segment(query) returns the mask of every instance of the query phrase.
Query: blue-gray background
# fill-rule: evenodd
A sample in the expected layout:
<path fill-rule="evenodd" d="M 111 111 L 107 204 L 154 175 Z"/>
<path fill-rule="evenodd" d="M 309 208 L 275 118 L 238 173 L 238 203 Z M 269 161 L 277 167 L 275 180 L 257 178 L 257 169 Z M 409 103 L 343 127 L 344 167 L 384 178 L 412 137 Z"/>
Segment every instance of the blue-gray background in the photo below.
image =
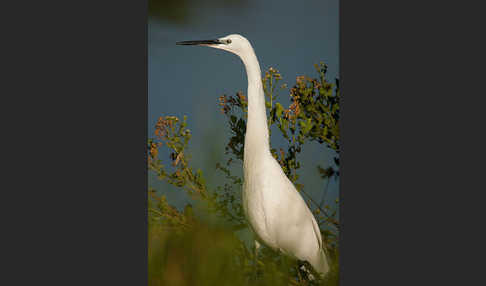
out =
<path fill-rule="evenodd" d="M 286 0 L 250 1 L 236 0 L 226 1 L 218 0 L 194 1 L 186 0 L 182 6 L 177 6 L 174 13 L 170 14 L 174 6 L 167 5 L 163 10 L 162 16 L 148 18 L 148 86 L 149 94 L 148 119 L 149 137 L 153 137 L 154 127 L 158 117 L 162 115 L 188 116 L 188 128 L 193 132 L 189 151 L 192 155 L 192 164 L 196 169 L 201 167 L 210 186 L 216 184 L 222 174 L 214 168 L 215 163 L 224 161 L 224 147 L 230 134 L 224 115 L 219 111 L 218 98 L 221 94 L 234 95 L 238 90 L 246 94 L 247 82 L 244 66 L 235 55 L 219 50 L 204 47 L 176 46 L 175 42 L 185 40 L 211 39 L 235 33 L 245 36 L 253 45 L 262 69 L 262 73 L 270 67 L 276 68 L 283 76 L 282 82 L 292 86 L 297 75 L 318 76 L 313 65 L 322 61 L 328 64 L 328 79 L 332 81 L 339 75 L 338 0 L 307 1 L 297 1 Z M 326 202 L 333 202 L 338 196 L 338 181 L 332 180 L 328 183 L 319 178 L 316 167 L 318 163 L 325 168 L 332 164 L 334 153 L 322 145 L 315 143 L 307 145 L 300 157 L 302 164 L 299 182 L 305 185 L 304 190 L 312 195 L 316 201 L 321 201 L 325 193 Z M 187 200 L 183 193 L 156 180 L 153 175 L 149 175 L 149 185 L 164 192 L 170 202 L 179 207 L 183 206 Z M 279 100 L 287 107 L 289 103 L 288 90 L 280 92 Z M 272 145 L 279 147 L 285 141 L 276 136 L 279 132 L 272 132 Z M 241 169 L 236 166 L 235 172 L 240 175 Z M 164 1 L 170 4 L 176 2 Z"/>

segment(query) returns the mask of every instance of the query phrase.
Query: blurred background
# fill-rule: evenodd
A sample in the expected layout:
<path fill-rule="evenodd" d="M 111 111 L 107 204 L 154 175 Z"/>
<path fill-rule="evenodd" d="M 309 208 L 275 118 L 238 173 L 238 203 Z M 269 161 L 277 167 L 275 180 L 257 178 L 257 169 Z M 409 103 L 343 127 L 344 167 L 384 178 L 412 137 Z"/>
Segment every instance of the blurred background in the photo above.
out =
<path fill-rule="evenodd" d="M 262 69 L 262 74 L 270 67 L 277 69 L 283 76 L 281 83 L 287 83 L 290 88 L 299 75 L 318 77 L 313 65 L 322 61 L 328 65 L 328 80 L 332 82 L 339 76 L 338 0 L 306 0 L 300 1 L 278 0 L 149 0 L 148 41 L 148 86 L 149 94 L 148 119 L 149 137 L 153 136 L 156 121 L 161 115 L 188 116 L 188 127 L 192 132 L 190 147 L 193 168 L 202 168 L 209 186 L 214 186 L 221 175 L 214 167 L 216 163 L 224 161 L 224 148 L 229 136 L 228 124 L 218 105 L 218 97 L 224 94 L 233 95 L 240 90 L 246 95 L 247 82 L 244 66 L 236 56 L 226 52 L 205 47 L 177 46 L 175 42 L 185 40 L 211 39 L 235 33 L 245 36 L 253 45 Z M 332 203 L 338 196 L 339 182 L 333 179 L 323 181 L 318 174 L 316 164 L 326 167 L 333 165 L 333 151 L 317 143 L 308 143 L 299 157 L 302 163 L 299 182 L 305 185 L 304 189 L 318 201 L 325 200 Z M 165 194 L 170 203 L 181 209 L 189 200 L 183 192 L 169 191 L 174 188 L 155 178 L 153 174 L 149 173 L 149 185 Z M 290 104 L 288 89 L 280 92 L 279 100 L 285 108 Z M 284 146 L 282 137 L 272 136 L 271 140 L 274 147 Z"/>

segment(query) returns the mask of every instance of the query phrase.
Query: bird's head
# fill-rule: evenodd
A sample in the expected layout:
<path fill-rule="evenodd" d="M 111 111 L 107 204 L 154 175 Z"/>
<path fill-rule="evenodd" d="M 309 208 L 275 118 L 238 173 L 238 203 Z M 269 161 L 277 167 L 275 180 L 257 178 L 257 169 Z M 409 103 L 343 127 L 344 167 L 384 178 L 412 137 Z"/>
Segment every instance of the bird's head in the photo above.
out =
<path fill-rule="evenodd" d="M 204 40 L 184 41 L 175 43 L 178 45 L 193 45 L 206 46 L 219 49 L 225 50 L 233 53 L 241 57 L 247 52 L 252 50 L 251 46 L 248 40 L 244 37 L 240 35 L 236 34 L 232 34 L 227 36 L 215 39 L 208 40 Z"/>

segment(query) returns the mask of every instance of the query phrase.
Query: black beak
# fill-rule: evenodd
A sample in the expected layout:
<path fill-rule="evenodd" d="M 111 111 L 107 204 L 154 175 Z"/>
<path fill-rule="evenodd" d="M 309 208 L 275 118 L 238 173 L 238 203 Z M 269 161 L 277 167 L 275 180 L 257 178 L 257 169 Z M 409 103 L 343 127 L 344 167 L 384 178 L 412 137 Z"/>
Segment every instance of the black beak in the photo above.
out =
<path fill-rule="evenodd" d="M 185 41 L 177 42 L 176 45 L 212 45 L 221 44 L 223 43 L 219 40 L 217 39 L 213 40 L 203 40 L 189 41 Z"/>

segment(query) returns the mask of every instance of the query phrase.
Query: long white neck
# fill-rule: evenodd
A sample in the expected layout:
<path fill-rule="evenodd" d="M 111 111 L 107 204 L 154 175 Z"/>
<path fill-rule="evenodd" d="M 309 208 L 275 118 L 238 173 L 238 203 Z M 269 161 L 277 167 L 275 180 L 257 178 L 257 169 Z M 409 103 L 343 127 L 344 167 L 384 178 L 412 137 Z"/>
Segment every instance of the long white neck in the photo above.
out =
<path fill-rule="evenodd" d="M 244 161 L 248 161 L 254 158 L 259 158 L 265 156 L 270 151 L 269 142 L 269 134 L 267 122 L 264 93 L 262 85 L 261 72 L 257 57 L 252 49 L 240 57 L 246 69 L 248 81 L 248 116 L 246 130 L 244 152 Z"/>

